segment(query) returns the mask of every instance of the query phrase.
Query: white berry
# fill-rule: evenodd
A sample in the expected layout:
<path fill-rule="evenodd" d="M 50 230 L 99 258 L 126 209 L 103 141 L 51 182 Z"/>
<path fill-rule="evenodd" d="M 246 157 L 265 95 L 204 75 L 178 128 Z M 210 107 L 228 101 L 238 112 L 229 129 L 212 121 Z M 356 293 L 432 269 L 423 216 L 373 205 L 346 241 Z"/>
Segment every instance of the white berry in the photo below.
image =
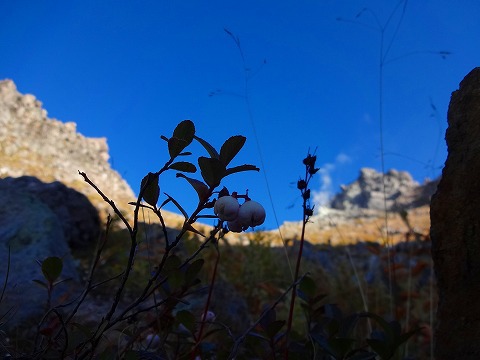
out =
<path fill-rule="evenodd" d="M 237 199 L 231 196 L 224 196 L 215 201 L 214 210 L 215 215 L 219 217 L 222 221 L 232 221 L 236 219 L 238 215 L 240 205 L 239 204 Z"/>
<path fill-rule="evenodd" d="M 250 200 L 245 202 L 240 208 L 238 212 L 238 216 L 237 221 L 244 227 L 253 227 L 261 225 L 265 221 L 266 215 L 265 210 L 261 204 L 255 201 Z"/>
<path fill-rule="evenodd" d="M 243 231 L 243 226 L 238 222 L 238 218 L 232 221 L 228 221 L 228 223 L 227 223 L 229 231 L 237 233 L 239 233 Z"/>

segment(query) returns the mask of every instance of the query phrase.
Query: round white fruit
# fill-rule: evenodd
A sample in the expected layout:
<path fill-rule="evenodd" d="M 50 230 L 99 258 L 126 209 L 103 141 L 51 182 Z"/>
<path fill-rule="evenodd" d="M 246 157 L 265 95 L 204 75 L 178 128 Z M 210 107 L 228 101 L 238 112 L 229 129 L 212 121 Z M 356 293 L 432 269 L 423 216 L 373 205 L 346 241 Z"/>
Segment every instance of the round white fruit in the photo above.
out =
<path fill-rule="evenodd" d="M 243 231 L 243 226 L 238 222 L 238 218 L 232 221 L 228 221 L 228 223 L 227 223 L 229 231 L 237 233 L 239 233 Z"/>
<path fill-rule="evenodd" d="M 244 227 L 253 227 L 261 225 L 265 221 L 266 215 L 265 210 L 261 204 L 255 201 L 250 200 L 241 205 L 239 210 L 237 219 L 238 223 Z"/>
<path fill-rule="evenodd" d="M 237 199 L 231 196 L 224 196 L 215 201 L 214 210 L 215 215 L 219 217 L 222 221 L 232 221 L 237 218 L 240 206 Z"/>

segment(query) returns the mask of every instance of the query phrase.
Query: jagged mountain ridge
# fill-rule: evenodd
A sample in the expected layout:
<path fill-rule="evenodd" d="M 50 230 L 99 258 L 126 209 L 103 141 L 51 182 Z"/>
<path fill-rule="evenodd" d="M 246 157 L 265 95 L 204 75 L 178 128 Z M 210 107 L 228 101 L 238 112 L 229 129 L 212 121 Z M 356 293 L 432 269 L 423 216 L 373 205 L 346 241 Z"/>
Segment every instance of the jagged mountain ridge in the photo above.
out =
<path fill-rule="evenodd" d="M 383 177 L 382 173 L 370 168 L 362 168 L 357 179 L 350 184 L 342 186 L 340 192 L 333 197 L 328 205 L 321 207 L 311 219 L 306 228 L 306 238 L 313 243 L 346 244 L 355 243 L 359 241 L 370 241 L 379 243 L 388 242 L 397 243 L 406 239 L 407 234 L 413 233 L 428 235 L 430 223 L 429 206 L 431 197 L 435 192 L 439 180 L 428 180 L 421 184 L 415 181 L 408 172 L 391 169 Z M 284 239 L 297 239 L 302 225 L 302 222 L 286 222 L 280 226 L 280 230 Z M 269 232 L 276 243 L 280 241 L 278 231 Z M 385 181 L 385 193 L 382 187 Z"/>
<path fill-rule="evenodd" d="M 431 197 L 435 191 L 438 180 L 434 181 L 427 180 L 424 184 L 420 184 L 414 180 L 408 172 L 391 169 L 383 176 L 382 173 L 370 168 L 362 168 L 357 179 L 350 184 L 341 186 L 341 191 L 332 198 L 329 205 L 330 208 L 339 210 L 362 209 L 378 210 L 382 211 L 386 209 L 390 211 L 402 209 L 406 210 L 423 206 L 428 205 Z"/>

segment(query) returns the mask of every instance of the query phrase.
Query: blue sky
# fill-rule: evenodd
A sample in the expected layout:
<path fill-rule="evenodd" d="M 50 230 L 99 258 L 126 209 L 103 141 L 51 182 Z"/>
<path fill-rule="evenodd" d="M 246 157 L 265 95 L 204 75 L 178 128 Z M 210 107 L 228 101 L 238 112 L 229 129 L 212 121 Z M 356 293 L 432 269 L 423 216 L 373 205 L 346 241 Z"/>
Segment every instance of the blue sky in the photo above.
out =
<path fill-rule="evenodd" d="M 177 123 L 184 119 L 193 119 L 199 135 L 218 147 L 230 136 L 240 134 L 247 136 L 247 142 L 235 164 L 254 163 L 263 171 L 234 175 L 225 183 L 231 191 L 244 192 L 247 188 L 252 198 L 263 203 L 268 212 L 265 228 L 277 227 L 272 205 L 280 222 L 301 219 L 301 202 L 295 184 L 303 172 L 301 161 L 310 149 L 315 149 L 321 171 L 311 184 L 318 200 L 338 191 L 340 185 L 355 180 L 361 167 L 380 168 L 379 93 L 379 64 L 382 27 L 384 36 L 383 129 L 385 169 L 409 170 L 417 181 L 438 176 L 446 156 L 446 147 L 443 139 L 450 95 L 469 71 L 480 64 L 480 1 L 462 0 L 460 4 L 445 0 L 408 1 L 403 12 L 404 1 L 376 0 L 241 1 L 54 1 L 0 0 L 0 79 L 12 78 L 21 93 L 32 93 L 43 103 L 50 117 L 77 123 L 78 131 L 88 137 L 107 137 L 113 167 L 122 174 L 136 192 L 145 173 L 158 170 L 167 159 L 166 147 L 159 135 L 169 136 Z M 176 179 L 173 173 L 161 179 L 162 190 L 177 198 L 189 211 L 194 205 L 195 194 L 182 179 Z M 246 65 L 246 71 L 238 48 L 224 28 L 238 36 Z M 437 51 L 447 51 L 453 53 L 444 59 Z M 391 41 L 403 13 L 403 18 L 393 41 Z M 266 186 L 268 181 L 272 203 Z"/>

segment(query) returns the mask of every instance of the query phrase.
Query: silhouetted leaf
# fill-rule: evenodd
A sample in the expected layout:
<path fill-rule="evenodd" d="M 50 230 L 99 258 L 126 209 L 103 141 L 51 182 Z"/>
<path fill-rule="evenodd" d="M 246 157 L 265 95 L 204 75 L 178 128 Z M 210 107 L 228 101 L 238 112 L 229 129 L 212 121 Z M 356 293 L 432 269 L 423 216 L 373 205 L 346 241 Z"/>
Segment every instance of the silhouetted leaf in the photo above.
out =
<path fill-rule="evenodd" d="M 57 257 L 48 257 L 42 262 L 42 266 L 41 266 L 43 274 L 45 278 L 48 282 L 53 283 L 60 275 L 62 271 L 63 267 L 63 262 L 61 258 Z"/>
<path fill-rule="evenodd" d="M 270 323 L 265 330 L 268 335 L 270 338 L 274 338 L 275 336 L 281 329 L 284 325 L 285 324 L 285 320 L 277 320 Z"/>
<path fill-rule="evenodd" d="M 262 318 L 260 321 L 260 326 L 265 330 L 267 329 L 269 325 L 275 321 L 276 321 L 276 313 L 275 309 L 268 309 L 263 315 L 262 313 Z"/>
<path fill-rule="evenodd" d="M 158 182 L 159 178 L 158 174 L 154 174 L 150 172 L 142 179 L 141 184 L 141 191 L 143 191 L 142 196 L 145 201 L 152 206 L 156 206 L 159 197 L 160 189 Z"/>
<path fill-rule="evenodd" d="M 191 284 L 198 276 L 202 267 L 203 267 L 204 263 L 204 259 L 198 259 L 193 262 L 190 265 L 187 269 L 185 275 L 185 280 L 187 284 Z"/>
<path fill-rule="evenodd" d="M 185 178 L 192 186 L 197 193 L 199 200 L 200 203 L 203 203 L 208 200 L 209 196 L 209 189 L 207 185 L 200 181 L 192 178 L 190 178 L 181 173 L 177 173 L 176 176 L 179 177 Z"/>
<path fill-rule="evenodd" d="M 186 219 L 188 219 L 188 215 L 181 205 L 172 197 L 166 193 L 165 194 L 169 199 L 169 200 L 175 204 L 175 205 L 181 212 L 185 218 Z"/>
<path fill-rule="evenodd" d="M 48 287 L 48 285 L 44 282 L 40 280 L 34 279 L 32 281 L 43 287 L 47 289 Z"/>
<path fill-rule="evenodd" d="M 168 140 L 168 144 L 169 154 L 171 158 L 174 158 L 178 156 L 185 148 L 189 144 L 184 140 L 179 138 L 173 137 Z"/>
<path fill-rule="evenodd" d="M 394 352 L 387 343 L 381 340 L 373 339 L 367 339 L 366 341 L 368 344 L 372 349 L 374 351 L 379 355 L 381 359 L 385 360 L 389 359 L 393 356 Z"/>
<path fill-rule="evenodd" d="M 176 162 L 170 165 L 169 168 L 174 170 L 192 173 L 195 173 L 197 170 L 196 166 L 193 164 L 189 162 L 179 161 L 181 162 Z"/>
<path fill-rule="evenodd" d="M 194 123 L 190 120 L 184 120 L 177 125 L 173 133 L 173 137 L 180 139 L 186 142 L 186 146 L 188 146 L 192 141 L 194 137 L 195 133 L 195 128 Z"/>
<path fill-rule="evenodd" d="M 211 145 L 206 141 L 199 137 L 195 136 L 194 135 L 194 139 L 195 139 L 206 149 L 212 159 L 213 158 L 219 159 L 220 157 L 220 156 L 214 147 Z"/>
<path fill-rule="evenodd" d="M 257 167 L 253 165 L 250 165 L 246 164 L 244 165 L 237 166 L 230 168 L 226 169 L 224 177 L 232 174 L 235 173 L 247 171 L 259 171 L 261 170 Z"/>
<path fill-rule="evenodd" d="M 329 344 L 330 349 L 332 350 L 336 357 L 340 359 L 344 359 L 347 353 L 352 350 L 352 348 L 355 343 L 355 339 L 345 338 L 331 338 L 327 340 Z"/>
<path fill-rule="evenodd" d="M 315 283 L 311 277 L 307 276 L 305 276 L 300 283 L 298 287 L 298 293 L 299 297 L 305 301 L 309 302 L 309 300 L 315 296 L 316 287 Z"/>
<path fill-rule="evenodd" d="M 181 264 L 181 260 L 178 256 L 174 255 L 172 255 L 168 257 L 165 262 L 162 270 L 168 272 L 179 268 Z"/>
<path fill-rule="evenodd" d="M 233 136 L 226 140 L 222 146 L 220 150 L 220 160 L 227 166 L 234 157 L 236 156 L 243 146 L 246 140 L 246 137 L 239 135 Z"/>
<path fill-rule="evenodd" d="M 250 331 L 248 334 L 248 336 L 250 336 L 260 339 L 267 341 L 269 341 L 269 339 L 263 335 L 253 331 Z"/>
<path fill-rule="evenodd" d="M 401 334 L 397 339 L 397 346 L 399 346 L 401 345 L 409 339 L 413 335 L 421 330 L 421 328 L 417 328 L 413 330 L 406 333 Z"/>
<path fill-rule="evenodd" d="M 176 316 L 176 320 L 181 324 L 193 334 L 195 332 L 195 328 L 196 320 L 194 314 L 189 311 L 185 310 L 181 310 L 177 312 Z"/>
<path fill-rule="evenodd" d="M 141 357 L 140 353 L 134 350 L 127 350 L 124 355 L 124 359 L 127 360 L 140 360 L 141 358 Z"/>
<path fill-rule="evenodd" d="M 211 187 L 215 187 L 219 185 L 222 179 L 225 175 L 225 165 L 217 158 L 213 158 L 199 157 L 198 161 L 202 176 L 206 183 Z"/>
<path fill-rule="evenodd" d="M 348 360 L 375 360 L 376 358 L 376 354 L 372 352 L 363 350 L 358 350 L 358 352 L 351 356 L 349 354 Z"/>
<path fill-rule="evenodd" d="M 189 231 L 193 232 L 203 237 L 204 237 L 206 236 L 192 226 L 191 224 L 187 223 L 183 225 L 185 226 L 185 228 Z"/>
<path fill-rule="evenodd" d="M 185 282 L 185 276 L 183 272 L 177 269 L 170 272 L 168 276 L 168 280 L 167 281 L 171 289 L 174 290 L 179 288 L 183 286 Z"/>

